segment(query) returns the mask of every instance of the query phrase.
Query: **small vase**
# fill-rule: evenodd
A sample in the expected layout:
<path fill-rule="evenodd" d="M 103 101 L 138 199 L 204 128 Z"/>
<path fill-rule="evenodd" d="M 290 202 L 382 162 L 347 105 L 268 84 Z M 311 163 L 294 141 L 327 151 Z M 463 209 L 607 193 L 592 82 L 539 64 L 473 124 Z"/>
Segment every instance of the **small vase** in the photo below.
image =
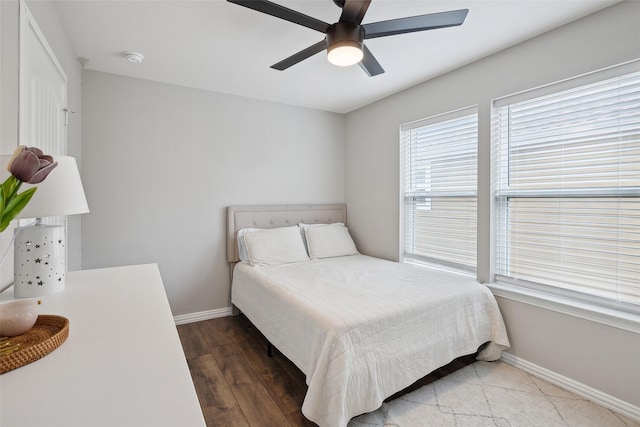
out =
<path fill-rule="evenodd" d="M 36 299 L 24 299 L 0 304 L 0 336 L 14 336 L 23 334 L 32 328 L 36 322 L 38 317 L 36 308 L 40 301 Z"/>

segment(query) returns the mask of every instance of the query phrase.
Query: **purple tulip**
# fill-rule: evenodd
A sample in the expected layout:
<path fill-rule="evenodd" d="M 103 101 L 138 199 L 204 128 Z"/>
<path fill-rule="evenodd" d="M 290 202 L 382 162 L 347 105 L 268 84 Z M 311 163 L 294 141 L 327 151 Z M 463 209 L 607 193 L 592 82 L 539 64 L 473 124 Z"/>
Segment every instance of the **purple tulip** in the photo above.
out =
<path fill-rule="evenodd" d="M 20 181 L 32 184 L 37 184 L 42 182 L 57 165 L 52 156 L 44 154 L 39 148 L 33 147 L 20 146 L 16 150 L 11 160 L 8 165 L 8 171 Z"/>

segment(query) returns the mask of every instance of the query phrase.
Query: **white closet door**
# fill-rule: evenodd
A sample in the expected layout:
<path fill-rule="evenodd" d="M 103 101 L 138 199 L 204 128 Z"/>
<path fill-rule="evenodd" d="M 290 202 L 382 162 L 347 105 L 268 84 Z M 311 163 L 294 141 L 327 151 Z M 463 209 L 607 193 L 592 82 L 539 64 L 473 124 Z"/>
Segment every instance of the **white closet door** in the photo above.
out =
<path fill-rule="evenodd" d="M 34 146 L 42 149 L 46 154 L 57 155 L 66 155 L 67 148 L 66 135 L 67 105 L 67 77 L 25 3 L 21 0 L 20 5 L 20 98 L 19 141 L 21 145 Z"/>

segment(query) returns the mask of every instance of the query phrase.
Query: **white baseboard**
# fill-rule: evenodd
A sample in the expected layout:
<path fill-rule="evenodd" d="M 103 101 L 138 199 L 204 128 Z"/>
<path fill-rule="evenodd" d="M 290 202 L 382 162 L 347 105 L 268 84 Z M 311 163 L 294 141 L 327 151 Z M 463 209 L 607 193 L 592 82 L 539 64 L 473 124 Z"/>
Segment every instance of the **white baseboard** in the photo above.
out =
<path fill-rule="evenodd" d="M 223 308 L 187 314 L 182 315 L 174 316 L 174 321 L 176 325 L 180 325 L 222 317 L 231 316 L 232 314 L 232 307 L 227 307 Z"/>
<path fill-rule="evenodd" d="M 634 405 L 586 385 L 515 356 L 503 351 L 501 360 L 508 364 L 513 366 L 578 395 L 602 406 L 610 409 L 620 414 L 640 422 L 640 407 Z"/>

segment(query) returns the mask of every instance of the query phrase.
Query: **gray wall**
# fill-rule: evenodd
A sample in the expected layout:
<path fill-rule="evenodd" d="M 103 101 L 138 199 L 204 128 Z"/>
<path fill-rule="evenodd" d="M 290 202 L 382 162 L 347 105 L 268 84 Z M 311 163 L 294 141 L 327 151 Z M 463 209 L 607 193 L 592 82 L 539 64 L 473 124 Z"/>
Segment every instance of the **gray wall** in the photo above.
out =
<path fill-rule="evenodd" d="M 490 112 L 492 99 L 634 59 L 640 58 L 640 1 L 626 1 L 452 72 L 348 114 L 346 122 L 346 166 L 345 185 L 349 224 L 362 252 L 394 260 L 399 259 L 399 128 L 401 124 L 472 105 L 479 105 L 479 194 L 478 217 L 479 225 L 478 278 L 485 282 L 492 278 L 491 252 L 492 216 L 490 199 Z M 505 299 L 499 299 L 513 344 L 512 354 L 636 405 L 640 406 L 638 387 L 640 383 L 640 338 L 637 334 Z"/>
<path fill-rule="evenodd" d="M 82 87 L 83 121 L 83 177 L 91 212 L 83 216 L 83 268 L 92 268 L 152 262 L 158 262 L 174 316 L 230 307 L 230 285 L 225 253 L 225 206 L 238 204 L 344 203 L 344 117 L 337 114 L 305 109 L 85 70 Z"/>

